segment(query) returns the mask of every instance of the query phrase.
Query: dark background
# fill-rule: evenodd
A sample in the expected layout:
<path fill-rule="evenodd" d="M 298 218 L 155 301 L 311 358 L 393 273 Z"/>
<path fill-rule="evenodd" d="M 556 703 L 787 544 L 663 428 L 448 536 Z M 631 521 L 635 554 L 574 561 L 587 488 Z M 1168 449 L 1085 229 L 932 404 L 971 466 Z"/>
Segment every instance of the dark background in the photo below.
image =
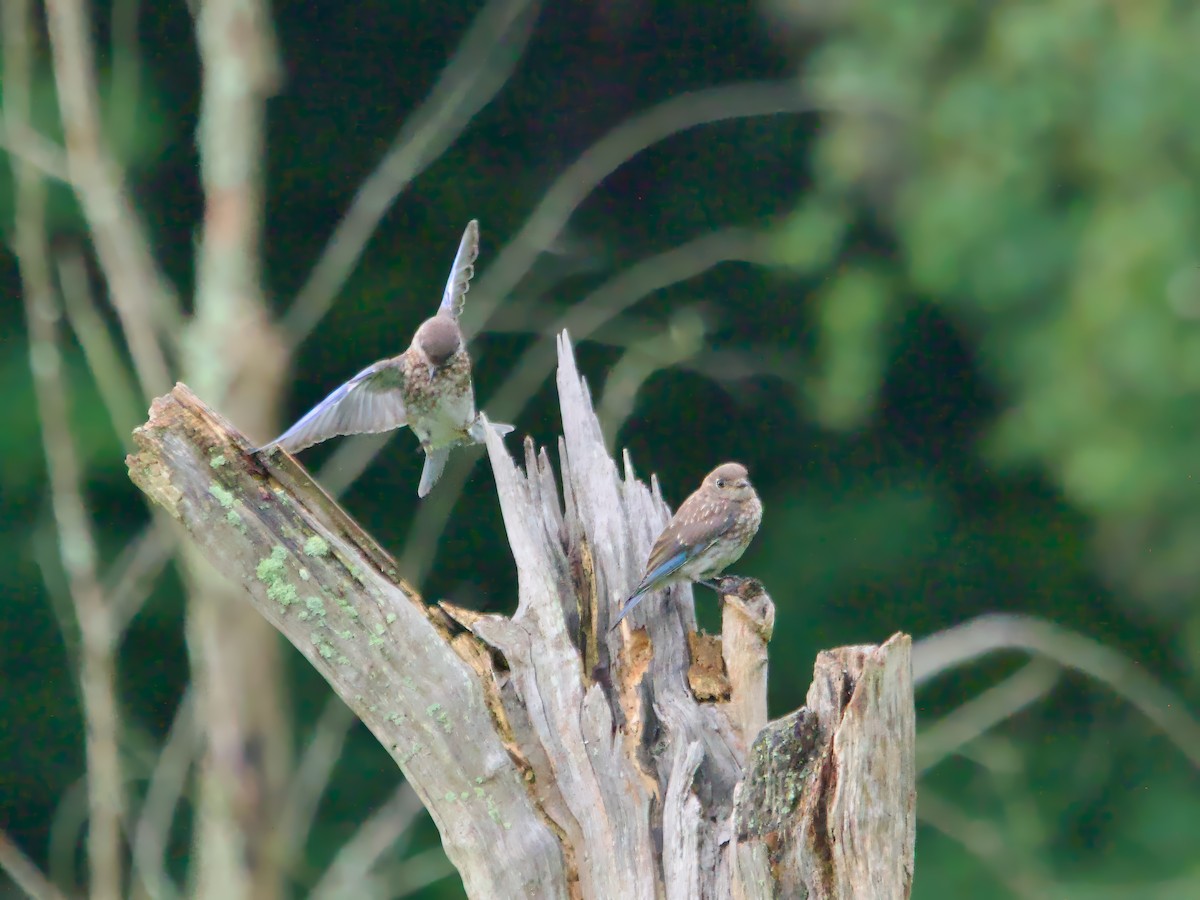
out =
<path fill-rule="evenodd" d="M 768 264 L 732 262 L 644 297 L 610 327 L 577 338 L 579 360 L 599 403 L 612 372 L 634 371 L 632 408 L 613 405 L 604 423 L 643 474 L 657 473 L 673 506 L 720 460 L 745 462 L 767 507 L 761 533 L 736 570 L 763 579 L 779 607 L 770 671 L 773 716 L 801 704 L 818 649 L 881 640 L 900 629 L 918 638 L 986 612 L 1033 613 L 1113 647 L 1195 709 L 1200 698 L 1200 478 L 1196 477 L 1200 367 L 1200 66 L 1200 11 L 1161 0 L 1132 5 L 878 0 L 826 5 L 776 0 L 763 4 L 622 1 L 548 4 L 510 81 L 464 133 L 394 204 L 329 315 L 298 350 L 284 417 L 291 421 L 365 363 L 398 352 L 436 304 L 463 224 L 481 220 L 483 274 L 560 170 L 627 116 L 688 90 L 752 79 L 794 79 L 825 111 L 734 120 L 688 131 L 650 147 L 603 181 L 571 219 L 566 234 L 511 297 L 473 343 L 480 405 L 553 448 L 559 425 L 551 377 L 520 410 L 491 410 L 489 401 L 535 337 L 617 271 L 711 231 L 738 225 L 764 235 Z M 1200 779 L 1185 755 L 1121 696 L 1120 685 L 1075 673 L 1064 648 L 1065 675 L 1049 694 L 921 775 L 915 896 L 1200 896 Z M 276 2 L 274 12 L 287 83 L 269 106 L 265 271 L 271 307 L 284 312 L 358 186 L 435 80 L 480 3 Z M 60 590 L 14 260 L 0 254 L 0 380 L 6 418 L 0 439 L 0 765 L 0 820 L 38 862 L 50 865 L 51 827 L 78 812 L 84 760 L 77 690 L 52 607 Z M 162 264 L 186 298 L 201 204 L 194 139 L 200 81 L 191 21 L 182 2 L 142 8 L 140 96 L 105 95 L 111 127 Z M 486 466 L 476 464 L 437 541 L 413 575 L 425 595 L 503 612 L 513 609 L 514 576 Z M 120 696 L 140 735 L 161 741 L 188 677 L 178 579 L 168 574 L 131 627 L 120 651 Z M 82 357 L 73 350 L 74 423 L 87 460 L 87 492 L 109 560 L 146 520 Z M 351 735 L 305 852 L 313 872 L 323 866 L 399 775 L 361 725 Z M 400 557 L 412 538 L 420 457 L 403 431 L 343 496 L 348 510 Z M 953 670 L 917 693 L 921 728 L 1021 667 L 1027 655 L 1011 652 Z M 294 652 L 289 668 L 300 744 L 329 691 Z M 86 241 L 86 232 L 65 188 L 50 200 L 56 241 Z M 696 352 L 661 370 L 673 336 L 701 324 Z M 38 118 L 57 136 L 48 68 Z M 405 853 L 436 847 L 437 834 L 425 819 Z M 453 875 L 421 889 L 421 897 L 461 896 Z M 96 11 L 101 66 L 108 67 L 106 5 Z M 717 621 L 712 594 L 696 593 L 702 624 Z M 304 455 L 314 469 L 335 449 L 332 442 Z M 0 211 L 11 224 L 11 186 L 2 181 Z M 188 841 L 180 835 L 172 864 L 185 871 Z"/>

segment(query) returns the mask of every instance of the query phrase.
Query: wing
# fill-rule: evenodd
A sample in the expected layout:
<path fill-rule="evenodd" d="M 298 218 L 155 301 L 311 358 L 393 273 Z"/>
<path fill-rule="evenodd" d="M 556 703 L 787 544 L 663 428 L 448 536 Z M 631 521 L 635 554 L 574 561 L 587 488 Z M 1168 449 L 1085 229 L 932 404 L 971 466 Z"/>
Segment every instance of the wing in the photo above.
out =
<path fill-rule="evenodd" d="M 398 360 L 389 359 L 380 361 L 365 369 L 335 390 L 282 435 L 259 450 L 278 446 L 290 452 L 295 452 L 338 435 L 385 432 L 404 426 L 406 422 L 406 411 L 401 389 L 404 377 Z"/>
<path fill-rule="evenodd" d="M 689 555 L 686 550 L 681 549 L 669 558 L 650 569 L 644 577 L 633 594 L 626 600 L 611 627 L 615 629 L 622 619 L 637 606 L 646 595 L 655 589 L 660 582 L 676 572 L 687 560 Z M 661 537 L 654 547 L 657 552 L 662 541 Z M 652 550 L 652 561 L 655 555 Z"/>
<path fill-rule="evenodd" d="M 701 554 L 715 543 L 734 523 L 734 516 L 726 507 L 714 505 L 699 494 L 695 494 L 684 503 L 656 541 L 651 551 L 639 589 L 651 587 L 672 575 L 689 560 Z"/>
<path fill-rule="evenodd" d="M 444 292 L 439 311 L 447 313 L 456 319 L 460 316 L 465 304 L 465 297 L 469 289 L 469 285 L 474 273 L 473 264 L 479 253 L 479 232 L 477 220 L 471 220 L 464 231 Z"/>
<path fill-rule="evenodd" d="M 685 563 L 706 551 L 734 524 L 734 516 L 725 508 L 714 505 L 708 498 L 696 492 L 680 508 L 654 544 L 646 568 L 646 572 L 633 594 L 625 603 L 613 624 L 613 629 L 649 593 L 655 590 L 680 569 Z"/>

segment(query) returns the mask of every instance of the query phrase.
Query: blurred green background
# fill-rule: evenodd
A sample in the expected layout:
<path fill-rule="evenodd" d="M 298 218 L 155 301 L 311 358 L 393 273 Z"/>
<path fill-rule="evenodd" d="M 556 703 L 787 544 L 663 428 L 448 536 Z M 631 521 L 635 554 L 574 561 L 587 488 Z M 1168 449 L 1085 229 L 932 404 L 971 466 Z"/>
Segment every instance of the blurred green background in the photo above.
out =
<path fill-rule="evenodd" d="M 508 296 L 474 342 L 478 399 L 491 415 L 552 446 L 560 426 L 548 367 L 524 404 L 488 405 L 540 333 L 613 297 L 588 295 L 628 266 L 714 232 L 753 251 L 645 296 L 597 330 L 569 319 L 610 438 L 678 504 L 719 460 L 747 463 L 767 506 L 761 533 L 737 570 L 763 579 L 779 607 L 770 678 L 773 716 L 802 704 L 817 650 L 906 631 L 919 638 L 987 612 L 1033 613 L 1108 645 L 1178 694 L 1185 708 L 1200 708 L 1200 64 L 1200 5 L 1170 1 L 1016 0 L 986 5 L 940 0 L 773 0 L 752 4 L 625 0 L 547 5 L 510 80 L 463 134 L 394 204 L 329 314 L 296 353 L 283 417 L 290 421 L 364 364 L 399 351 L 437 301 L 463 223 L 482 221 L 482 276 L 558 174 L 593 142 L 630 115 L 685 91 L 745 80 L 788 79 L 815 111 L 726 121 L 674 135 L 642 151 L 589 194 L 560 239 Z M 915 897 L 1200 897 L 1200 776 L 1185 754 L 1102 680 L 1068 672 L 1040 698 L 921 774 Z M 356 190 L 433 82 L 481 3 L 278 1 L 273 11 L 287 82 L 269 107 L 265 286 L 273 309 L 284 312 Z M 68 605 L 54 542 L 14 259 L 1 253 L 0 382 L 6 417 L 0 440 L 0 744 L 0 821 L 34 859 L 60 873 L 81 864 L 83 745 L 78 690 L 57 618 Z M 142 5 L 136 80 L 113 78 L 109 5 L 95 7 L 106 120 L 163 266 L 186 299 L 202 202 L 197 176 L 198 59 L 185 3 Z M 119 690 L 131 728 L 127 751 L 135 796 L 188 681 L 179 581 L 169 569 L 123 638 Z M 405 561 L 425 595 L 490 610 L 511 611 L 515 584 L 487 466 L 475 465 L 432 550 Z M 74 416 L 104 561 L 113 561 L 148 519 L 87 366 L 74 343 L 68 347 Z M 399 776 L 362 725 L 351 731 L 294 877 L 298 897 Z M 438 517 L 414 518 L 420 458 L 405 432 L 393 439 L 343 497 L 348 510 L 400 558 Z M 927 727 L 1021 667 L 1027 656 L 1008 652 L 951 671 L 918 691 L 919 726 Z M 415 897 L 461 897 L 458 880 L 437 862 L 437 832 L 424 819 L 395 857 L 410 858 Z M 329 697 L 325 684 L 288 650 L 298 748 Z M 53 186 L 49 212 L 55 246 L 86 245 L 88 235 L 68 190 Z M 43 60 L 35 118 L 59 142 L 49 66 Z M 173 875 L 187 871 L 185 823 L 171 844 Z M 0 218 L 11 233 L 12 184 L 0 179 Z M 702 623 L 717 621 L 711 594 L 697 592 Z M 303 457 L 314 470 L 336 449 L 332 441 Z"/>

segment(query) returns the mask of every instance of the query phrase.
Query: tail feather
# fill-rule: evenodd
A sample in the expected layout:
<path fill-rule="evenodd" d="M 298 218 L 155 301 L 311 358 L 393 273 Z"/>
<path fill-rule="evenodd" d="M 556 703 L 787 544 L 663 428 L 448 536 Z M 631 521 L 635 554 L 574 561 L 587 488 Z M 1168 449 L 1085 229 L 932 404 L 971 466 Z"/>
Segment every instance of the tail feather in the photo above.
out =
<path fill-rule="evenodd" d="M 479 414 L 468 429 L 468 434 L 476 443 L 483 444 L 485 441 L 485 433 L 483 429 L 485 420 L 483 416 Z M 513 425 L 504 423 L 496 423 L 488 421 L 487 424 L 496 434 L 502 437 L 514 431 L 515 427 Z"/>
<path fill-rule="evenodd" d="M 434 485 L 440 477 L 443 471 L 450 453 L 449 448 L 440 449 L 427 451 L 418 490 L 418 497 L 423 498 L 428 495 Z"/>
<path fill-rule="evenodd" d="M 625 601 L 618 615 L 609 630 L 615 630 L 619 624 L 629 612 L 631 612 L 651 590 L 650 588 L 641 588 Z"/>

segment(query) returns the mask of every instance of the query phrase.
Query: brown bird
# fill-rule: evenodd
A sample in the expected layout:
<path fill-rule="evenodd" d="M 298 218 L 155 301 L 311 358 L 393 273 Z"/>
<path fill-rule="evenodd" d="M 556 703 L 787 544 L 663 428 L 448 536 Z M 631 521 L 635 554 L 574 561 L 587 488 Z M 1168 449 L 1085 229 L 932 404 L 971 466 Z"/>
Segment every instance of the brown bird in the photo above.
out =
<path fill-rule="evenodd" d="M 685 500 L 653 545 L 642 580 L 622 608 L 612 627 L 616 626 L 648 593 L 681 581 L 700 583 L 715 590 L 717 586 L 711 580 L 740 558 L 759 529 L 762 517 L 762 504 L 749 480 L 747 469 L 739 463 L 729 462 L 719 466 L 707 475 L 699 489 Z"/>
<path fill-rule="evenodd" d="M 464 231 L 437 313 L 419 326 L 408 349 L 400 355 L 375 362 L 335 390 L 282 435 L 258 450 L 267 450 L 277 446 L 293 453 L 338 435 L 384 432 L 408 426 L 419 439 L 426 458 L 417 494 L 425 498 L 440 476 L 452 447 L 484 441 L 483 426 L 475 406 L 470 359 L 458 321 L 464 306 L 479 248 L 478 221 L 471 220 Z M 488 423 L 501 436 L 514 430 L 512 425 Z"/>

